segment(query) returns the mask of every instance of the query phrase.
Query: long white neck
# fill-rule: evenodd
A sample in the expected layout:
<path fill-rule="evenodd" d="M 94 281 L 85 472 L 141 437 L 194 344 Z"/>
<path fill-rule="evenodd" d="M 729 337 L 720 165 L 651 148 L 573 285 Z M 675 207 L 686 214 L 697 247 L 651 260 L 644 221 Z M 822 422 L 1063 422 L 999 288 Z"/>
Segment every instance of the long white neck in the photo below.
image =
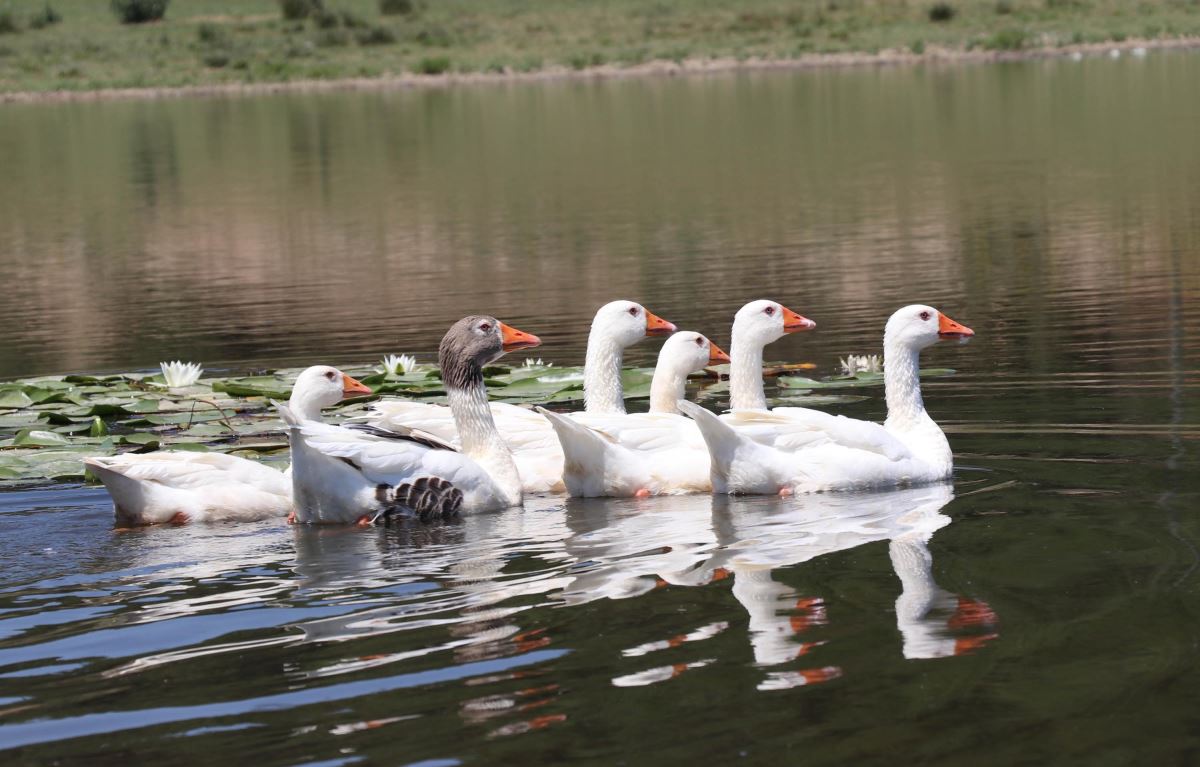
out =
<path fill-rule="evenodd" d="M 926 414 L 921 394 L 919 378 L 919 350 L 885 337 L 884 346 L 884 367 L 885 395 L 888 408 L 887 427 L 905 428 L 913 426 L 928 418 Z"/>
<path fill-rule="evenodd" d="M 952 451 L 943 431 L 926 412 L 922 398 L 919 377 L 919 350 L 884 336 L 884 368 L 885 394 L 888 410 L 885 428 L 905 442 L 919 458 L 931 466 L 935 475 L 943 477 L 950 475 L 953 463 Z"/>
<path fill-rule="evenodd" d="M 584 376 L 585 409 L 587 413 L 610 414 L 625 414 L 621 374 L 623 347 L 602 329 L 594 325 L 591 330 L 587 347 Z"/>
<path fill-rule="evenodd" d="M 650 412 L 655 413 L 669 413 L 680 414 L 676 403 L 685 396 L 686 383 L 689 372 L 686 362 L 665 360 L 661 354 L 655 369 L 651 385 Z"/>
<path fill-rule="evenodd" d="M 510 450 L 497 429 L 489 405 L 485 386 L 481 381 L 466 388 L 447 388 L 447 395 L 450 407 L 460 439 L 462 453 L 473 459 L 485 469 L 506 497 L 510 505 L 519 505 L 522 497 L 521 481 Z"/>
<path fill-rule="evenodd" d="M 300 386 L 294 387 L 288 402 L 291 412 L 303 421 L 322 421 L 322 404 L 318 397 L 309 392 L 304 392 Z"/>
<path fill-rule="evenodd" d="M 756 410 L 767 410 L 763 381 L 763 345 L 753 338 L 747 337 L 745 333 L 738 333 L 735 326 L 731 341 L 730 354 L 730 409 L 735 410 L 743 409 Z"/>

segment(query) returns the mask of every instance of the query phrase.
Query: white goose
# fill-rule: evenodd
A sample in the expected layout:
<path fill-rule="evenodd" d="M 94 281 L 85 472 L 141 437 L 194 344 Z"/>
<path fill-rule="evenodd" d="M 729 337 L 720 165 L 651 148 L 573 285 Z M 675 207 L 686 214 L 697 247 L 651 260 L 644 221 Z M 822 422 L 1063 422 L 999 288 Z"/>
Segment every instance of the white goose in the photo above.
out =
<path fill-rule="evenodd" d="M 953 465 L 952 452 L 943 432 L 924 410 L 919 381 L 919 351 L 943 339 L 966 339 L 975 333 L 929 306 L 911 305 L 896 311 L 887 322 L 884 337 L 884 372 L 888 417 L 884 425 L 801 408 L 779 408 L 769 412 L 737 411 L 725 420 L 694 404 L 681 402 L 680 407 L 696 421 L 710 450 L 713 492 L 763 494 L 873 488 L 938 481 L 950 477 Z M 780 429 L 783 435 L 802 435 L 806 443 L 801 447 L 763 444 L 761 434 L 753 434 L 755 426 Z M 739 423 L 750 427 L 745 433 Z"/>
<path fill-rule="evenodd" d="M 635 414 L 600 414 L 584 413 L 568 416 L 537 408 L 552 424 L 565 456 L 563 478 L 568 492 L 575 497 L 643 497 L 652 495 L 706 492 L 711 489 L 707 448 L 693 422 L 679 413 L 678 403 L 684 396 L 688 374 L 710 365 L 729 361 L 730 357 L 700 333 L 683 331 L 669 338 L 660 351 L 651 387 L 650 412 Z"/>
<path fill-rule="evenodd" d="M 462 451 L 407 430 L 394 434 L 369 425 L 355 429 L 301 421 L 281 404 L 280 413 L 291 426 L 293 492 L 297 523 L 370 523 L 391 515 L 415 514 L 423 520 L 450 517 L 459 512 L 479 512 L 521 505 L 521 481 L 510 451 L 498 431 L 488 404 L 482 369 L 508 351 L 538 346 L 541 340 L 486 316 L 469 316 L 452 325 L 439 346 L 439 360 Z"/>
<path fill-rule="evenodd" d="M 576 496 L 642 497 L 664 494 L 681 494 L 712 491 L 708 449 L 694 422 L 677 415 L 678 408 L 663 404 L 660 415 L 571 416 L 578 424 L 549 411 L 540 411 L 554 424 L 565 453 L 564 478 L 569 493 Z M 732 330 L 730 385 L 733 400 L 743 407 L 766 408 L 762 374 L 764 347 L 788 334 L 813 329 L 815 323 L 774 301 L 762 299 L 747 303 L 736 313 Z M 780 427 L 754 429 L 752 437 L 768 442 L 811 442 L 814 438 L 806 427 L 801 435 L 781 434 Z"/>
<path fill-rule="evenodd" d="M 161 451 L 150 453 L 85 458 L 83 463 L 105 486 L 113 500 L 116 522 L 123 525 L 227 521 L 250 521 L 287 515 L 292 507 L 291 482 L 287 474 L 259 462 L 221 453 L 204 453 L 185 451 Z M 289 399 L 289 406 L 296 417 L 308 421 L 321 421 L 321 409 L 336 405 L 343 397 L 370 393 L 370 389 L 333 367 L 315 366 L 306 369 L 298 376 Z"/>
<path fill-rule="evenodd" d="M 595 314 L 588 339 L 584 377 L 585 406 L 588 413 L 625 413 L 621 378 L 623 349 L 649 336 L 669 335 L 675 331 L 674 326 L 632 301 L 618 300 L 604 305 Z M 498 430 L 511 450 L 520 474 L 524 492 L 544 492 L 562 489 L 563 456 L 558 441 L 546 420 L 530 410 L 513 404 L 496 402 L 489 405 Z M 411 428 L 429 434 L 446 443 L 457 446 L 460 442 L 455 420 L 448 407 L 396 399 L 375 403 L 368 424 L 384 429 Z"/>

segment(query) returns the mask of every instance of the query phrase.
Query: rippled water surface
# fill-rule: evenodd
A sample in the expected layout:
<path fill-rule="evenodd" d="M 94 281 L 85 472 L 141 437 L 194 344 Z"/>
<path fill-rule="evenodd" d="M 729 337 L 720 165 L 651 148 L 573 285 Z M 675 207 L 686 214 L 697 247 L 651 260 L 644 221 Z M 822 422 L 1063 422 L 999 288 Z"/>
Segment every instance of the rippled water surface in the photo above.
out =
<path fill-rule="evenodd" d="M 626 296 L 725 345 L 732 311 L 748 299 L 773 296 L 820 324 L 771 346 L 768 358 L 813 362 L 827 376 L 846 353 L 877 352 L 884 319 L 902 303 L 929 302 L 978 331 L 972 344 L 930 349 L 924 364 L 958 371 L 925 383 L 926 403 L 956 448 L 954 486 L 796 498 L 695 498 L 581 502 L 550 497 L 442 527 L 306 530 L 271 524 L 115 531 L 104 489 L 61 485 L 0 492 L 0 751 L 5 763 L 394 764 L 683 763 L 1182 764 L 1196 759 L 1200 630 L 1200 482 L 1197 478 L 1200 218 L 1200 56 L 1155 53 L 1145 59 L 817 72 L 246 98 L 4 106 L 0 111 L 0 278 L 1 374 L 144 368 L 172 356 L 238 369 L 297 361 L 363 362 L 388 352 L 428 352 L 459 315 L 486 310 L 544 338 L 544 359 L 579 363 L 589 315 L 603 301 Z M 883 418 L 882 391 L 862 388 L 866 400 L 833 408 L 854 417 Z M 658 344 L 648 340 L 628 360 L 650 361 Z"/>

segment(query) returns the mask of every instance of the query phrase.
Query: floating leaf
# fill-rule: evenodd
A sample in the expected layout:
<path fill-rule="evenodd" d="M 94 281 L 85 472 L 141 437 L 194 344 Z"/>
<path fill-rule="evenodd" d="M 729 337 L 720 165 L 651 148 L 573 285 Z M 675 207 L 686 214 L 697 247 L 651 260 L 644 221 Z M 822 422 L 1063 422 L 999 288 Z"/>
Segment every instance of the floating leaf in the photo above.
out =
<path fill-rule="evenodd" d="M 191 442 L 181 442 L 177 443 L 172 443 L 169 449 L 174 450 L 194 452 L 209 452 L 210 448 L 203 444 Z"/>
<path fill-rule="evenodd" d="M 82 434 L 88 432 L 90 428 L 90 422 L 73 422 L 67 425 L 57 426 L 51 430 L 56 433 L 70 435 L 73 434 Z"/>
<path fill-rule="evenodd" d="M 33 404 L 32 399 L 25 394 L 22 390 L 16 389 L 10 389 L 8 390 L 0 391 L 0 408 L 24 408 Z"/>
<path fill-rule="evenodd" d="M 842 376 L 824 380 L 818 380 L 797 376 L 781 376 L 774 381 L 781 388 L 801 388 L 808 389 L 874 386 L 880 386 L 884 384 L 884 373 L 861 371 L 852 376 Z M 934 368 L 920 371 L 920 377 L 937 377 L 951 375 L 955 373 L 954 369 Z"/>
<path fill-rule="evenodd" d="M 69 444 L 69 440 L 61 434 L 50 431 L 27 429 L 23 429 L 18 433 L 14 439 L 14 445 L 25 446 L 59 446 Z"/>
<path fill-rule="evenodd" d="M 66 425 L 83 422 L 87 422 L 87 418 L 71 418 L 61 412 L 49 411 L 41 411 L 37 417 L 44 420 L 51 425 Z"/>
<path fill-rule="evenodd" d="M 224 392 L 232 395 L 244 397 L 258 396 L 284 400 L 290 397 L 290 389 L 281 381 L 273 377 L 254 377 L 248 378 L 227 380 L 223 381 L 219 380 L 213 381 L 211 389 L 215 392 Z"/>
<path fill-rule="evenodd" d="M 807 390 L 793 393 L 789 392 L 783 395 L 767 398 L 768 404 L 772 406 L 811 407 L 838 404 L 849 404 L 864 401 L 870 398 L 859 395 L 840 395 L 830 394 L 818 395 L 806 394 Z"/>
<path fill-rule="evenodd" d="M 111 403 L 94 403 L 89 407 L 66 411 L 65 415 L 81 415 L 106 417 L 130 415 L 132 413 L 122 405 Z"/>
<path fill-rule="evenodd" d="M 89 436 L 94 437 L 102 437 L 108 435 L 108 430 L 106 425 L 103 420 L 96 416 L 94 416 L 89 427 Z"/>
<path fill-rule="evenodd" d="M 206 406 L 203 410 L 147 415 L 141 418 L 131 420 L 125 423 L 131 426 L 144 426 L 185 425 L 189 423 L 194 424 L 223 419 L 225 415 L 210 407 Z"/>
<path fill-rule="evenodd" d="M 190 437 L 209 437 L 226 436 L 230 434 L 228 427 L 218 423 L 200 423 L 191 427 L 183 433 Z"/>
<path fill-rule="evenodd" d="M 135 433 L 120 435 L 117 440 L 123 444 L 143 445 L 156 444 L 160 441 L 160 435 L 142 432 L 135 432 Z"/>

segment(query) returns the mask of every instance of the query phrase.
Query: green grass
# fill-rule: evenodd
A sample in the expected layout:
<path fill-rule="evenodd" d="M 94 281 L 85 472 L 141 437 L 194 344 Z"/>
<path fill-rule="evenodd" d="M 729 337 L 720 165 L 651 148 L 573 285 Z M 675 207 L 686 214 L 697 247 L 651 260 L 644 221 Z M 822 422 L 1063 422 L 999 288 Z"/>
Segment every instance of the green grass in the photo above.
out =
<path fill-rule="evenodd" d="M 435 0 L 386 4 L 395 13 L 382 14 L 380 0 L 325 0 L 322 10 L 305 19 L 285 20 L 277 0 L 179 0 L 170 4 L 163 22 L 122 26 L 106 0 L 51 0 L 57 23 L 43 23 L 46 0 L 0 0 L 0 80 L 0 92 L 258 82 L 369 76 L 452 70 L 458 72 L 534 71 L 547 67 L 581 69 L 604 63 L 624 67 L 648 61 L 722 57 L 783 59 L 813 53 L 954 49 L 1011 50 L 1146 37 L 1200 36 L 1200 0 L 945 0 L 938 2 L 879 0 Z"/>

